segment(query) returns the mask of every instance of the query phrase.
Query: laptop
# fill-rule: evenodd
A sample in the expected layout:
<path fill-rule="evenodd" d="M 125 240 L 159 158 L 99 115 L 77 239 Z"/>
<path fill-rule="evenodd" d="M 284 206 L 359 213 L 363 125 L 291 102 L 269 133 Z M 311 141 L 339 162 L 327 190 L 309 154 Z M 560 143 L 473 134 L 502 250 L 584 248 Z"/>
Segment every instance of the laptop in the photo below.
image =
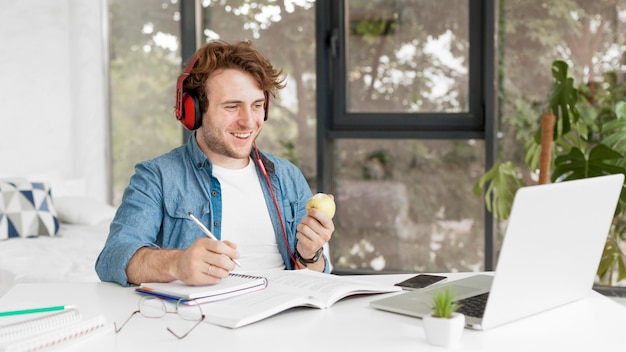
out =
<path fill-rule="evenodd" d="M 431 312 L 433 291 L 448 286 L 463 306 L 460 311 L 465 314 L 467 329 L 486 330 L 561 306 L 585 297 L 590 293 L 624 181 L 624 175 L 617 174 L 520 188 L 515 196 L 496 269 L 493 275 L 477 274 L 461 279 L 371 301 L 369 306 L 382 310 L 421 318 Z M 483 312 L 476 314 L 464 311 L 470 309 L 473 301 L 482 298 L 486 301 Z"/>

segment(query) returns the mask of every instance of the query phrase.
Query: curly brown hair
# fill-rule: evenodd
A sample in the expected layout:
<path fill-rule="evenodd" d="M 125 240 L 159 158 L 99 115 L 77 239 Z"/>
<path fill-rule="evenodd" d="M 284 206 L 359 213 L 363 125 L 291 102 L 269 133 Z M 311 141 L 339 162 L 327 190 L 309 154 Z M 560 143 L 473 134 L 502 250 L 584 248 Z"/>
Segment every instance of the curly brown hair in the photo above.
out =
<path fill-rule="evenodd" d="M 278 89 L 284 88 L 285 84 L 282 69 L 275 69 L 267 58 L 254 48 L 253 44 L 248 41 L 242 41 L 232 44 L 220 40 L 216 40 L 208 43 L 203 46 L 196 52 L 194 56 L 197 60 L 189 75 L 185 80 L 183 86 L 183 91 L 195 95 L 198 99 L 202 113 L 206 112 L 208 108 L 208 100 L 205 85 L 209 77 L 218 70 L 229 69 L 235 69 L 251 74 L 259 84 L 262 90 L 271 94 L 274 98 Z"/>

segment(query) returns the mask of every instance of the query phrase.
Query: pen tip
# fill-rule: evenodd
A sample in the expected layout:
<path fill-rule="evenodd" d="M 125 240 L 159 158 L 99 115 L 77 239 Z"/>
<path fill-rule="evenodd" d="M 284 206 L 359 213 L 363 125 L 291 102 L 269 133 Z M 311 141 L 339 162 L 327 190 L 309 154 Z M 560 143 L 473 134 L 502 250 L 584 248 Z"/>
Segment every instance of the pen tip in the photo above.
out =
<path fill-rule="evenodd" d="M 192 212 L 188 212 L 188 215 L 192 215 Z"/>

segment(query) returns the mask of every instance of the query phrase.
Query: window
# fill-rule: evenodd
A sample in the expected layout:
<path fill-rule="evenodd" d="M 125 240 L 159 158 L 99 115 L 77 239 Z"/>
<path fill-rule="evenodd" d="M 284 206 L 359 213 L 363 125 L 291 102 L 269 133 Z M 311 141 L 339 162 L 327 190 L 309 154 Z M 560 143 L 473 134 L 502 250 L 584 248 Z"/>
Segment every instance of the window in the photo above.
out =
<path fill-rule="evenodd" d="M 482 199 L 472 195 L 473 184 L 484 171 L 486 163 L 487 112 L 493 113 L 482 82 L 491 71 L 481 61 L 490 42 L 484 40 L 485 27 L 481 25 L 487 11 L 482 2 L 463 0 L 445 2 L 426 0 L 386 1 L 345 0 L 316 3 L 328 17 L 326 30 L 330 37 L 326 47 L 320 47 L 319 57 L 328 57 L 327 72 L 318 72 L 319 87 L 329 86 L 328 92 L 320 89 L 322 111 L 324 134 L 322 152 L 328 159 L 322 167 L 322 186 L 337 195 L 336 232 L 330 244 L 336 272 L 471 271 L 484 269 L 489 245 L 485 240 L 485 215 Z"/>
<path fill-rule="evenodd" d="M 427 0 L 381 1 L 347 0 L 330 2 L 327 10 L 331 15 L 329 31 L 331 39 L 328 55 L 332 56 L 331 85 L 333 106 L 329 128 L 334 131 L 386 131 L 441 132 L 456 131 L 472 137 L 483 137 L 485 123 L 481 90 L 473 87 L 480 87 L 485 69 L 481 62 L 483 40 L 480 23 L 484 20 L 480 1 L 457 0 L 450 2 L 443 2 Z"/>
<path fill-rule="evenodd" d="M 174 113 L 175 82 L 180 70 L 179 47 L 179 6 L 175 1 L 147 0 L 129 1 L 109 0 L 110 22 L 110 82 L 112 141 L 113 203 L 118 204 L 134 170 L 134 166 L 137 162 L 155 157 L 181 144 L 181 125 L 176 121 Z"/>
<path fill-rule="evenodd" d="M 468 4 L 466 0 L 441 1 L 388 1 L 350 0 L 345 3 L 344 48 L 337 51 L 345 53 L 345 79 L 346 113 L 363 113 L 469 112 L 469 27 Z M 451 116 L 446 113 L 442 118 Z"/>
<path fill-rule="evenodd" d="M 334 186 L 338 209 L 335 219 L 336 231 L 331 242 L 334 268 L 338 271 L 436 272 L 473 271 L 482 269 L 484 264 L 484 235 L 482 198 L 471 196 L 472 182 L 484 172 L 483 142 L 478 140 L 360 139 L 338 138 L 335 143 L 334 172 Z"/>
<path fill-rule="evenodd" d="M 569 65 L 568 75 L 573 78 L 575 86 L 585 93 L 587 104 L 579 104 L 580 120 L 608 118 L 614 118 L 608 114 L 619 100 L 624 101 L 626 79 L 626 0 L 589 2 L 582 0 L 564 2 L 555 0 L 547 1 L 501 1 L 499 33 L 501 49 L 496 52 L 499 65 L 499 125 L 497 145 L 501 161 L 511 161 L 517 166 L 516 170 L 529 185 L 537 181 L 537 173 L 526 166 L 524 146 L 539 126 L 541 116 L 546 112 L 551 80 L 551 65 L 554 60 L 563 60 Z M 617 239 L 623 258 L 624 238 L 622 233 Z M 602 101 L 609 101 L 609 110 L 599 106 Z M 499 224 L 499 235 L 503 233 L 505 224 Z M 611 88 L 614 88 L 611 99 L 606 99 Z M 599 279 L 595 282 L 606 285 L 610 283 Z M 626 286 L 623 279 L 618 285 Z"/>

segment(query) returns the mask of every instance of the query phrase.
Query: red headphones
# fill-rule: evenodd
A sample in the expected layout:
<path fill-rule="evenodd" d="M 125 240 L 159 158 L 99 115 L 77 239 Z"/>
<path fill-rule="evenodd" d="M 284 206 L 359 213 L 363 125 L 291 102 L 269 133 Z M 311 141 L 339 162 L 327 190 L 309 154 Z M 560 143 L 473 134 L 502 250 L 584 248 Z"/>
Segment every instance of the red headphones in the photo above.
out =
<path fill-rule="evenodd" d="M 189 130 L 194 130 L 200 127 L 202 123 L 202 112 L 199 98 L 192 92 L 183 92 L 183 83 L 189 76 L 198 59 L 198 55 L 194 54 L 184 70 L 177 80 L 176 91 L 176 103 L 175 110 L 176 118 Z M 265 99 L 264 108 L 265 112 L 264 116 L 264 120 L 268 120 L 269 99 L 269 95 L 267 91 L 264 91 Z"/>

